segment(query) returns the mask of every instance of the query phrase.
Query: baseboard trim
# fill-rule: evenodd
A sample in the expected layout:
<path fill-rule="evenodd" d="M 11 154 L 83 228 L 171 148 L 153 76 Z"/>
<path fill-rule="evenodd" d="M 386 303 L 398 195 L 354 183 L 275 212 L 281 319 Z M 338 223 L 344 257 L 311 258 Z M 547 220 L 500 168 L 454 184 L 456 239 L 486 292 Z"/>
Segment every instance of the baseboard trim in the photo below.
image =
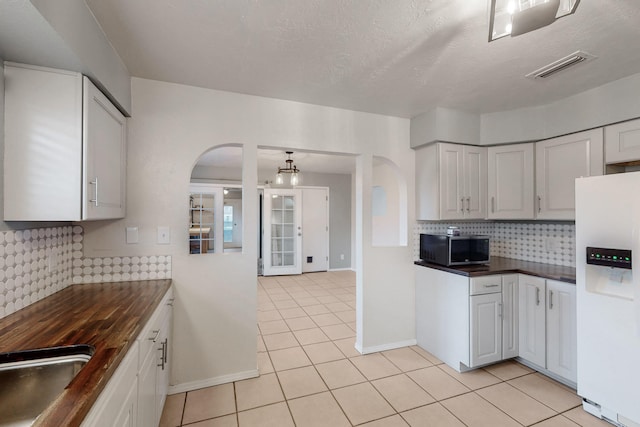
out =
<path fill-rule="evenodd" d="M 376 346 L 366 347 L 360 347 L 356 344 L 356 349 L 363 354 L 367 354 L 396 349 L 409 346 L 417 345 L 417 339 L 412 339 L 410 340 L 402 341 L 398 342 L 385 344 Z"/>
<path fill-rule="evenodd" d="M 236 381 L 258 377 L 259 373 L 258 369 L 247 371 L 210 378 L 203 380 L 194 381 L 170 386 L 168 392 L 169 395 L 186 392 Z"/>
<path fill-rule="evenodd" d="M 349 267 L 345 268 L 332 268 L 328 269 L 329 272 L 342 271 L 356 271 L 353 268 Z"/>

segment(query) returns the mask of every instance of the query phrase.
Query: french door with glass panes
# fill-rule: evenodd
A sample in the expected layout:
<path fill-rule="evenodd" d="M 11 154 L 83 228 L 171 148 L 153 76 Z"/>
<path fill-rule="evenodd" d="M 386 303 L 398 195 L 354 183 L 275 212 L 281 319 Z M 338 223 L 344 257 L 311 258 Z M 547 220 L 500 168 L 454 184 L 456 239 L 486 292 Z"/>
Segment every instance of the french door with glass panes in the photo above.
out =
<path fill-rule="evenodd" d="M 263 272 L 264 276 L 278 275 L 302 274 L 302 256 L 301 245 L 302 241 L 301 218 L 301 189 L 264 189 L 264 222 L 263 257 L 264 267 Z"/>

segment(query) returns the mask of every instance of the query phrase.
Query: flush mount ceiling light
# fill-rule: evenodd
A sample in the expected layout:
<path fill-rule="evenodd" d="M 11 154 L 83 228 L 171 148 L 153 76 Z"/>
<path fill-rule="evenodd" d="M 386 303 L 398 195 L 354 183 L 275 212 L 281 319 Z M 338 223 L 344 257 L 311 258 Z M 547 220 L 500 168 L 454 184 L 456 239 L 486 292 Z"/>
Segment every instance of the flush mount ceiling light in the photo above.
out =
<path fill-rule="evenodd" d="M 509 35 L 513 37 L 522 34 L 544 27 L 552 23 L 557 19 L 574 13 L 578 5 L 580 0 L 490 0 L 489 15 L 489 42 Z"/>
<path fill-rule="evenodd" d="M 300 175 L 301 171 L 293 164 L 293 160 L 291 158 L 292 151 L 287 151 L 288 158 L 285 160 L 286 164 L 284 167 L 278 167 L 278 171 L 276 176 L 275 183 L 279 185 L 284 185 L 284 174 L 289 174 L 290 176 L 289 182 L 291 186 L 295 186 L 299 184 L 300 180 Z"/>

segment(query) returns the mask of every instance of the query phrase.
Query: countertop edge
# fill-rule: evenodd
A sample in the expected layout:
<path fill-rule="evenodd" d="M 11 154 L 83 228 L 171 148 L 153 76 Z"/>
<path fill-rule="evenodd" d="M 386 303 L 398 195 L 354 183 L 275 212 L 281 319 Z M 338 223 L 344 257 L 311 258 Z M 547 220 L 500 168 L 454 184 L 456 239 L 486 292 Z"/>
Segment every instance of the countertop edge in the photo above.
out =
<path fill-rule="evenodd" d="M 576 285 L 575 268 L 542 263 L 537 263 L 508 258 L 496 257 L 490 259 L 502 260 L 504 262 L 513 263 L 513 265 L 506 267 L 492 268 L 490 263 L 486 270 L 481 270 L 482 266 L 447 266 L 421 261 L 423 260 L 414 261 L 414 265 L 438 270 L 471 278 L 490 275 L 507 274 L 523 274 L 572 284 Z M 550 268 L 566 270 L 566 274 L 555 274 L 543 271 Z M 541 269 L 535 269 L 538 265 Z"/>

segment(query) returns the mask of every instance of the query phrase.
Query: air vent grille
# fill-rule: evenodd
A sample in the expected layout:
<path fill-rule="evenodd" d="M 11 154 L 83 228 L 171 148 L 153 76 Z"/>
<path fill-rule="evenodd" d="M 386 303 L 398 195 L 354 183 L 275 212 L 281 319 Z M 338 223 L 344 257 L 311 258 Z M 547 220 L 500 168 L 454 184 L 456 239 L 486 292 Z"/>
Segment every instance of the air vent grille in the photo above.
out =
<path fill-rule="evenodd" d="M 596 58 L 595 56 L 582 51 L 577 51 L 569 55 L 526 75 L 526 77 L 535 80 L 548 78 L 558 73 L 578 64 L 590 61 Z"/>

